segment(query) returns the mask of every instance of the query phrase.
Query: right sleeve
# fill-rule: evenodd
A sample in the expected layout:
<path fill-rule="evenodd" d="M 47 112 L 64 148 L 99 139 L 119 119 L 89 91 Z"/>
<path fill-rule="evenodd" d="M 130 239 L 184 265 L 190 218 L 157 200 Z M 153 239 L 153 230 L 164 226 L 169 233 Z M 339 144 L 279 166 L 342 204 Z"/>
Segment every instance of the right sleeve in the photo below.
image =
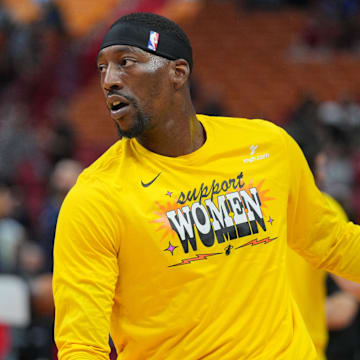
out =
<path fill-rule="evenodd" d="M 353 281 L 360 282 L 360 226 L 343 220 L 338 215 L 329 204 L 325 197 L 316 186 L 311 172 L 303 154 L 296 142 L 284 132 L 286 144 L 285 154 L 287 154 L 289 167 L 284 176 L 289 176 L 288 218 L 288 244 L 316 268 L 323 269 Z"/>
<path fill-rule="evenodd" d="M 57 225 L 54 249 L 54 266 L 53 287 L 55 306 L 55 341 L 58 348 L 58 360 L 83 359 L 109 359 L 110 349 L 108 343 L 109 339 L 110 321 L 115 289 L 118 277 L 119 225 L 115 211 L 112 207 L 111 198 L 100 189 L 94 190 L 87 187 L 76 185 L 67 196 L 61 208 Z"/>

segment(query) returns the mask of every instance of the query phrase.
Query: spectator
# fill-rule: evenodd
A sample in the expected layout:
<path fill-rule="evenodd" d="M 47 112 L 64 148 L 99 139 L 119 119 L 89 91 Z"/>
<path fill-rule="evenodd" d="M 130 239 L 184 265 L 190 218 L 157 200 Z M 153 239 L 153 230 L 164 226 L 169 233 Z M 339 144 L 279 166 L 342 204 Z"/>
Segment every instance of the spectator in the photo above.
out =
<path fill-rule="evenodd" d="M 16 202 L 13 191 L 9 184 L 3 181 L 0 181 L 0 272 L 13 273 L 16 271 L 18 258 L 18 253 L 21 246 L 25 243 L 27 236 L 25 228 L 17 221 L 12 216 L 15 209 Z"/>
<path fill-rule="evenodd" d="M 56 225 L 59 211 L 62 203 L 66 195 L 75 183 L 79 174 L 82 170 L 82 167 L 80 163 L 74 160 L 66 159 L 57 163 L 50 177 L 50 182 L 49 195 L 45 202 L 45 205 L 40 216 L 39 231 L 40 243 L 44 251 L 46 260 L 46 269 L 48 272 L 52 272 L 53 262 L 52 256 Z"/>
<path fill-rule="evenodd" d="M 0 61 L 0 94 L 4 89 L 5 87 L 15 79 L 16 75 L 13 53 L 11 47 L 11 40 L 14 28 L 13 22 L 10 16 L 2 7 L 1 2 L 0 3 L 0 50 L 1 54 Z"/>
<path fill-rule="evenodd" d="M 355 360 L 359 359 L 360 353 L 359 339 L 360 337 L 360 319 L 357 315 L 359 308 L 358 299 L 357 299 L 349 293 L 342 292 L 339 285 L 339 281 L 335 281 L 332 277 L 327 277 L 327 287 L 328 299 L 326 305 L 326 309 L 328 316 L 329 337 L 329 341 L 326 355 L 328 360 Z"/>

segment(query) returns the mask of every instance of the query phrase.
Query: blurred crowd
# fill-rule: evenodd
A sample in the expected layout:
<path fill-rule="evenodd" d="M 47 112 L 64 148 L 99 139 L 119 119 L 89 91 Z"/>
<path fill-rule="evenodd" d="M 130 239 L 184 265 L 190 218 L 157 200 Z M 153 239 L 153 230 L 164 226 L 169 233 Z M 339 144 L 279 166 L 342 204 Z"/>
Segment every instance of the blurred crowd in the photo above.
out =
<path fill-rule="evenodd" d="M 0 265 L 0 274 L 12 274 L 20 277 L 31 294 L 30 321 L 22 327 L 14 327 L 0 324 L 0 360 L 53 359 L 56 352 L 52 340 L 53 310 L 51 282 L 53 241 L 58 213 L 63 200 L 85 165 L 76 156 L 77 139 L 67 112 L 69 102 L 73 94 L 94 75 L 97 43 L 92 34 L 85 38 L 75 38 L 70 35 L 62 15 L 54 1 L 39 1 L 41 13 L 37 20 L 30 23 L 23 23 L 12 17 L 0 1 Z M 340 94 L 336 101 L 318 101 L 315 95 L 303 93 L 299 98 L 299 105 L 290 111 L 285 122 L 289 132 L 295 136 L 305 152 L 313 152 L 312 146 L 320 144 L 326 154 L 326 172 L 323 183 L 323 190 L 334 196 L 343 206 L 351 219 L 360 224 L 360 106 L 358 94 Z M 359 14 L 359 1 L 322 0 L 317 2 L 311 1 L 251 0 L 240 4 L 250 7 L 264 7 L 288 4 L 299 6 L 312 6 L 316 8 L 308 28 L 304 30 L 304 40 L 310 47 L 323 46 L 324 20 L 330 28 L 335 24 L 342 30 L 334 32 L 326 41 L 326 46 L 336 48 L 357 48 L 359 37 L 358 20 Z M 191 87 L 197 112 L 213 115 L 228 115 L 220 100 L 222 97 L 194 81 Z"/>
<path fill-rule="evenodd" d="M 300 43 L 305 49 L 319 52 L 328 53 L 334 51 L 360 51 L 360 5 L 359 0 L 237 0 L 240 4 L 248 9 L 280 9 L 287 6 L 295 6 L 305 10 L 308 15 L 307 23 L 300 36 Z"/>
<path fill-rule="evenodd" d="M 30 317 L 28 323 L 18 327 L 0 326 L 0 359 L 52 359 L 54 350 L 52 337 L 53 317 L 53 307 L 51 285 L 52 259 L 53 242 L 58 211 L 66 194 L 74 184 L 84 165 L 74 159 L 75 136 L 67 117 L 67 103 L 80 81 L 85 80 L 87 68 L 77 68 L 77 60 L 87 54 L 83 50 L 83 44 L 76 43 L 69 35 L 59 9 L 50 1 L 43 1 L 40 6 L 41 12 L 37 20 L 30 23 L 19 22 L 0 4 L 0 206 L 0 274 L 9 274 L 20 276 L 31 295 Z"/>
<path fill-rule="evenodd" d="M 313 3 L 313 7 L 311 11 L 308 23 L 303 33 L 303 43 L 308 47 L 312 49 L 324 50 L 349 51 L 358 51 L 360 44 L 360 5 L 358 0 L 321 0 Z"/>

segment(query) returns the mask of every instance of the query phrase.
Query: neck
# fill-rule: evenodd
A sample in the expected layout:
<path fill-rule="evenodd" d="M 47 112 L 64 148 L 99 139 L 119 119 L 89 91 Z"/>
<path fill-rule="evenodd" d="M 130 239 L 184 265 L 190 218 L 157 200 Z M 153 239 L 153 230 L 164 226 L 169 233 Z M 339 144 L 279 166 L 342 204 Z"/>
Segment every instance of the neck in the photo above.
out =
<path fill-rule="evenodd" d="M 181 117 L 173 117 L 163 122 L 164 125 L 160 127 L 155 127 L 139 137 L 137 139 L 140 144 L 152 152 L 165 156 L 174 157 L 190 154 L 200 148 L 205 143 L 206 137 L 205 132 L 202 125 L 196 116 L 196 114 L 192 106 L 191 107 L 190 111 L 186 111 Z"/>

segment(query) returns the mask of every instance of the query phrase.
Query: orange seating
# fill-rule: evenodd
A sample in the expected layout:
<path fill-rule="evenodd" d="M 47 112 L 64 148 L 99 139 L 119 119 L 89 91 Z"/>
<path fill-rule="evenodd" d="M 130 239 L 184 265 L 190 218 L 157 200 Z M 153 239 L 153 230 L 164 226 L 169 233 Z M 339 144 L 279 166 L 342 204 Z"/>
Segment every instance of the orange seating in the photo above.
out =
<path fill-rule="evenodd" d="M 58 4 L 63 13 L 70 31 L 74 35 L 79 36 L 84 35 L 96 25 L 107 19 L 114 10 L 119 7 L 122 1 L 116 0 L 103 0 L 99 1 L 77 0 L 59 0 Z"/>
<path fill-rule="evenodd" d="M 40 12 L 39 6 L 33 1 L 27 0 L 3 0 L 2 2 L 4 7 L 8 9 L 8 10 L 17 21 L 28 23 L 33 21 L 39 16 Z"/>
<path fill-rule="evenodd" d="M 103 0 L 99 1 L 77 0 L 57 0 L 57 3 L 64 16 L 64 18 L 71 34 L 77 36 L 85 35 L 96 25 L 109 18 L 110 14 L 117 8 L 121 6 L 121 0 Z M 27 23 L 32 21 L 38 18 L 41 12 L 39 4 L 32 0 L 3 0 L 4 5 L 17 20 Z"/>

